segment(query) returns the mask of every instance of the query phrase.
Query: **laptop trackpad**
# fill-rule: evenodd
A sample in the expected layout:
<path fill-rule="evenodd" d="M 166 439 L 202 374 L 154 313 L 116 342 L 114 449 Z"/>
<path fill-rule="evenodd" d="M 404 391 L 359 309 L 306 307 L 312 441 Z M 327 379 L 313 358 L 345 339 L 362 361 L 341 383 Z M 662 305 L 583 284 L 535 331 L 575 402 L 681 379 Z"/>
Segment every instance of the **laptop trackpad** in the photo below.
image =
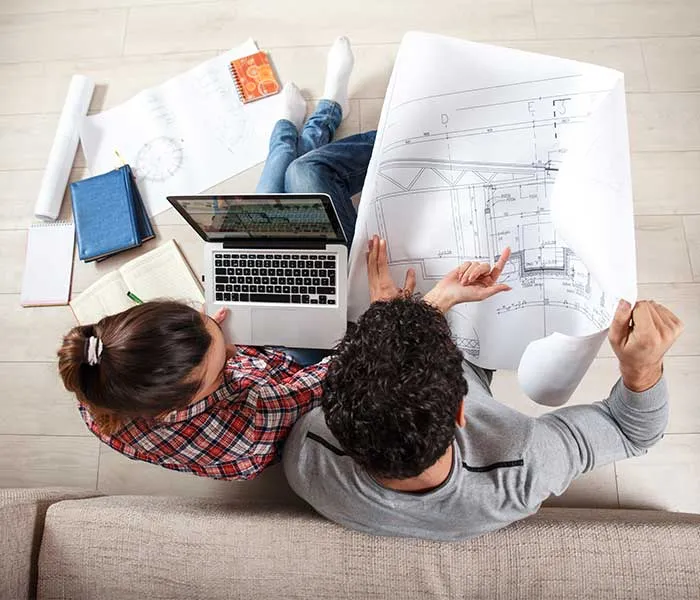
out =
<path fill-rule="evenodd" d="M 252 342 L 252 323 L 251 319 L 253 311 L 247 307 L 236 307 L 228 305 L 229 312 L 224 321 L 222 326 L 224 330 L 226 342 L 235 344 L 250 345 Z M 214 314 L 212 310 L 208 314 Z M 211 308 L 218 308 L 215 305 Z"/>
<path fill-rule="evenodd" d="M 299 345 L 304 338 L 304 329 L 310 326 L 309 320 L 300 319 L 301 314 L 298 308 L 286 310 L 277 307 L 273 310 L 257 309 L 252 310 L 252 335 L 258 344 L 265 345 Z"/>

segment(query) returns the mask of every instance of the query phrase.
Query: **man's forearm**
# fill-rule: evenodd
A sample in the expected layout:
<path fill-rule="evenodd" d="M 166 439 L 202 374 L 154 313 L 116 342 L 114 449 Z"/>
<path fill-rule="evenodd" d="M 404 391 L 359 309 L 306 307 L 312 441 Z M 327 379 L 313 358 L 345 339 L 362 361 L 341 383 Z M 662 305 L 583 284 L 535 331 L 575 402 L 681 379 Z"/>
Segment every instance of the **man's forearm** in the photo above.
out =
<path fill-rule="evenodd" d="M 435 287 L 425 294 L 423 298 L 423 301 L 437 308 L 442 314 L 446 314 L 452 307 L 451 301 L 439 289 Z"/>
<path fill-rule="evenodd" d="M 620 364 L 620 371 L 623 382 L 628 390 L 639 393 L 650 389 L 660 380 L 663 374 L 663 365 L 660 361 L 658 364 L 641 368 Z"/>
<path fill-rule="evenodd" d="M 595 468 L 630 457 L 642 455 L 662 437 L 668 422 L 668 397 L 664 378 L 651 388 L 639 394 L 626 388 L 620 379 L 611 390 L 610 397 L 600 402 L 565 407 L 545 414 L 533 420 L 533 430 L 530 445 L 524 457 L 526 467 L 529 471 L 523 491 L 523 499 L 526 506 L 536 507 L 552 493 L 561 494 L 576 477 Z"/>
<path fill-rule="evenodd" d="M 665 380 L 661 376 L 657 381 L 642 391 L 631 389 L 622 379 L 614 386 L 610 396 L 604 403 L 608 406 L 612 417 L 628 441 L 640 450 L 645 450 L 653 445 L 662 437 L 668 422 L 668 392 Z"/>

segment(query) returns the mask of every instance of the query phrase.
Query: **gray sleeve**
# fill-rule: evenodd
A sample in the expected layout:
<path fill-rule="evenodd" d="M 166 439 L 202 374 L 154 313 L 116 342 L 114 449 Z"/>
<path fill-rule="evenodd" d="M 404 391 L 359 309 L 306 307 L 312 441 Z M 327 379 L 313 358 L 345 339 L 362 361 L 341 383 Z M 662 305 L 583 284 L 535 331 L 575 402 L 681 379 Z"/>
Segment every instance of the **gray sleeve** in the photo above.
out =
<path fill-rule="evenodd" d="M 307 433 L 317 412 L 322 410 L 319 408 L 314 409 L 297 420 L 285 442 L 282 451 L 282 458 L 283 468 L 287 481 L 294 492 L 306 500 L 305 489 L 308 479 L 305 474 L 306 463 L 303 457 L 304 443 Z"/>
<path fill-rule="evenodd" d="M 524 457 L 525 475 L 523 483 L 523 500 L 526 506 L 536 507 L 551 494 L 560 495 L 576 477 L 597 467 L 622 459 L 641 455 L 662 438 L 668 421 L 668 395 L 666 382 L 663 377 L 653 388 L 641 393 L 632 392 L 619 380 L 612 389 L 608 399 L 591 404 L 567 407 L 553 411 L 535 419 L 531 438 Z"/>

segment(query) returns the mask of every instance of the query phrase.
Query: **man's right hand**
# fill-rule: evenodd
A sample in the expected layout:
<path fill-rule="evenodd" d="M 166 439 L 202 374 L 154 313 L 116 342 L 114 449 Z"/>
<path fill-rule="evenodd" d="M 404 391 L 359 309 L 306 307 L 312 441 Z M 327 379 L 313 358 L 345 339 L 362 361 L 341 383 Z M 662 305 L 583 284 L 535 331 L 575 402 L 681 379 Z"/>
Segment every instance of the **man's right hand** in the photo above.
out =
<path fill-rule="evenodd" d="M 511 254 L 510 248 L 506 246 L 493 268 L 489 263 L 471 262 L 465 262 L 448 273 L 423 297 L 424 301 L 434 306 L 444 314 L 457 304 L 484 300 L 498 293 L 511 290 L 510 285 L 497 283 Z"/>
<path fill-rule="evenodd" d="M 663 357 L 682 332 L 683 326 L 681 322 L 673 313 L 663 306 L 652 301 L 641 301 L 636 303 L 634 309 L 626 300 L 621 300 L 609 330 L 609 341 L 619 361 L 623 382 L 628 389 L 637 392 L 644 391 L 654 386 L 661 379 Z"/>

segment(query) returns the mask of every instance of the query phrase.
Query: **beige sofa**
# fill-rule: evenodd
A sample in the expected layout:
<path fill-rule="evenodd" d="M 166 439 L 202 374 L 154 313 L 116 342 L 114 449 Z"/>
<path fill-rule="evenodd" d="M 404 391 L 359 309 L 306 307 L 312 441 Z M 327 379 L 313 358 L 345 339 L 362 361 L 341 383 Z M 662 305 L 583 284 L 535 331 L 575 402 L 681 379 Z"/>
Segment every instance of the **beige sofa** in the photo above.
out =
<path fill-rule="evenodd" d="M 135 496 L 99 496 L 95 492 L 63 489 L 9 490 L 0 490 L 0 599 L 18 600 L 30 597 L 84 599 L 275 599 L 471 598 L 536 599 L 544 598 L 671 599 L 700 598 L 700 515 L 626 510 L 543 509 L 538 515 L 498 532 L 465 543 L 437 543 L 418 540 L 374 537 L 345 530 L 298 506 L 245 505 L 194 499 Z"/>

